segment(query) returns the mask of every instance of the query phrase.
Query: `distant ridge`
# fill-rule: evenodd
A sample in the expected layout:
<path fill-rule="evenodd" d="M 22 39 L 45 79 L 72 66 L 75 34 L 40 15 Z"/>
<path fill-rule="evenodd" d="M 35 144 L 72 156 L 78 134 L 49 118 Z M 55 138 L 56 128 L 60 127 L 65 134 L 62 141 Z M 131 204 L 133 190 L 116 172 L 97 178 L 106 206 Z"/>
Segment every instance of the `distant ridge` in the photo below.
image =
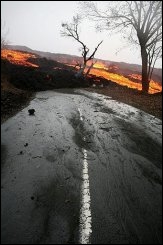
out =
<path fill-rule="evenodd" d="M 6 47 L 7 49 L 18 50 L 26 52 L 33 52 L 33 50 L 25 46 L 17 45 L 6 45 Z"/>

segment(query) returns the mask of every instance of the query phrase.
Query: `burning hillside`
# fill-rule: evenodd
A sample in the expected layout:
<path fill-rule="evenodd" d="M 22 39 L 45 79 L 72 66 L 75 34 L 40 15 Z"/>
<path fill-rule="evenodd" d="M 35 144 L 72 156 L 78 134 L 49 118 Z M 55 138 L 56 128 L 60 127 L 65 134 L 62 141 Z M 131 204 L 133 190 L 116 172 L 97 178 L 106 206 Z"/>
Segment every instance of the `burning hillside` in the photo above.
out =
<path fill-rule="evenodd" d="M 78 78 L 74 76 L 75 69 L 69 67 L 62 63 L 57 62 L 56 60 L 36 53 L 31 51 L 26 51 L 2 50 L 1 53 L 1 116 L 6 118 L 25 103 L 32 94 L 33 91 L 38 91 L 55 89 L 60 88 L 82 88 L 93 89 L 93 84 L 103 84 L 104 88 L 96 89 L 93 91 L 103 93 L 123 102 L 133 105 L 161 118 L 162 112 L 162 106 L 161 101 L 162 97 L 162 93 L 151 94 L 162 90 L 161 89 L 161 83 L 157 85 L 156 81 L 151 81 L 150 94 L 145 96 L 137 91 L 141 89 L 141 80 L 140 71 L 136 70 L 136 66 L 127 69 L 118 64 L 97 61 L 91 71 L 91 75 L 86 78 L 88 79 Z M 77 63 L 76 59 L 74 58 L 66 62 L 70 66 L 75 67 Z M 161 81 L 161 75 L 159 74 L 160 70 L 156 69 L 158 77 L 158 81 Z M 139 89 L 137 90 L 129 89 L 126 87 Z M 121 64 L 126 66 L 128 64 Z M 79 64 L 81 63 L 79 59 Z"/>
<path fill-rule="evenodd" d="M 93 68 L 97 69 L 95 68 L 99 69 L 108 70 L 108 68 L 101 62 L 97 62 L 93 65 Z"/>
<path fill-rule="evenodd" d="M 91 69 L 89 74 L 104 78 L 111 81 L 123 86 L 128 86 L 126 87 L 135 89 L 139 90 L 142 90 L 141 77 L 141 75 L 139 74 L 130 73 L 131 71 L 122 72 L 120 68 L 116 65 L 111 65 L 107 66 L 107 65 L 101 62 L 96 62 L 93 66 L 93 68 Z M 151 80 L 150 82 L 149 93 L 152 94 L 163 91 L 162 90 L 162 87 L 160 83 L 157 81 Z M 79 66 L 73 64 L 75 63 L 73 62 L 70 64 L 66 64 L 73 67 L 76 67 L 76 69 L 79 69 Z M 90 66 L 92 62 L 88 62 L 88 66 Z M 87 72 L 87 68 L 86 67 L 85 72 Z M 123 72 L 122 73 L 122 74 L 119 73 Z"/>
<path fill-rule="evenodd" d="M 12 63 L 13 64 L 27 66 L 33 67 L 37 67 L 39 66 L 28 61 L 30 58 L 34 58 L 35 60 L 36 56 L 36 55 L 24 52 L 12 50 L 2 50 L 1 53 L 1 58 L 6 59 Z"/>
<path fill-rule="evenodd" d="M 94 64 L 94 65 L 90 72 L 90 74 L 110 80 L 120 85 L 140 90 L 142 89 L 141 81 L 141 77 L 140 73 L 135 73 L 129 69 L 123 69 L 116 64 L 109 63 L 100 61 L 99 61 Z M 22 65 L 20 66 L 37 67 L 48 67 L 49 70 L 55 69 L 62 68 L 63 64 L 62 66 L 58 66 L 59 63 L 54 65 L 53 62 L 55 62 L 52 58 L 45 61 L 46 58 L 38 58 L 38 55 L 26 52 L 13 50 L 2 50 L 1 54 L 1 58 L 6 59 L 12 63 L 13 64 Z M 152 94 L 162 91 L 162 88 L 161 83 L 155 80 L 151 80 L 150 83 L 149 93 Z M 70 59 L 67 65 L 75 67 L 77 63 L 73 58 L 70 62 Z M 63 59 L 61 62 L 65 63 L 65 60 Z M 82 62 L 77 62 L 80 63 Z"/>
<path fill-rule="evenodd" d="M 123 86 L 127 86 L 127 87 L 136 89 L 140 90 L 142 89 L 141 80 L 141 75 L 137 74 L 130 74 L 125 76 L 115 73 L 110 72 L 105 66 L 102 68 L 101 62 L 98 67 L 98 63 L 96 63 L 92 70 L 91 68 L 90 74 L 103 77 L 108 80 L 110 80 L 119 84 Z M 162 90 L 162 86 L 157 82 L 153 80 L 151 80 L 150 83 L 149 93 L 152 94 L 163 91 Z M 118 70 L 118 66 L 116 69 Z"/>

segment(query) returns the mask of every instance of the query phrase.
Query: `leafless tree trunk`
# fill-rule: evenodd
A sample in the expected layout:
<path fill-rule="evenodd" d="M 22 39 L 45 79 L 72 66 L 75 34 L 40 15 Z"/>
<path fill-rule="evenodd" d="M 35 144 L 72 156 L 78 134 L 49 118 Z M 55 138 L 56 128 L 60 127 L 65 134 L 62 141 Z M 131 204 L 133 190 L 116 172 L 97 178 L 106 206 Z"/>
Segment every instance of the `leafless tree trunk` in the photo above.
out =
<path fill-rule="evenodd" d="M 142 91 L 147 92 L 148 92 L 149 88 L 149 81 L 150 83 L 148 76 L 148 55 L 146 50 L 145 47 L 141 47 L 141 51 L 142 63 Z"/>
<path fill-rule="evenodd" d="M 74 39 L 79 43 L 81 44 L 82 48 L 83 65 L 80 68 L 77 76 L 82 76 L 84 73 L 84 71 L 87 66 L 87 62 L 91 60 L 93 60 L 94 56 L 97 51 L 99 47 L 103 41 L 102 41 L 96 46 L 94 50 L 91 54 L 92 55 L 88 55 L 90 50 L 89 49 L 84 42 L 80 40 L 79 34 L 78 30 L 80 22 L 81 22 L 81 18 L 77 15 L 78 16 L 74 16 L 73 19 L 72 23 L 62 23 L 62 26 L 63 30 L 61 31 L 61 35 L 63 36 L 70 37 Z M 88 70 L 90 71 L 90 70 L 92 67 Z"/>
<path fill-rule="evenodd" d="M 90 71 L 95 63 L 97 62 L 97 59 L 94 63 L 93 61 L 92 63 L 89 67 L 87 71 L 85 76 L 89 76 L 87 75 L 91 72 Z"/>
<path fill-rule="evenodd" d="M 91 1 L 86 2 L 81 3 L 84 8 L 84 14 L 88 17 L 93 20 L 97 23 L 97 28 L 101 30 L 107 30 L 120 32 L 127 36 L 129 41 L 140 46 L 142 62 L 142 91 L 147 93 L 149 89 L 149 84 L 156 61 L 158 58 L 162 57 L 162 1 L 114 1 L 110 2 L 108 8 L 104 10 L 100 10 L 95 2 Z"/>
<path fill-rule="evenodd" d="M 5 48 L 8 43 L 7 38 L 8 30 L 6 30 L 6 23 L 1 20 L 1 50 L 4 49 L 5 49 Z"/>

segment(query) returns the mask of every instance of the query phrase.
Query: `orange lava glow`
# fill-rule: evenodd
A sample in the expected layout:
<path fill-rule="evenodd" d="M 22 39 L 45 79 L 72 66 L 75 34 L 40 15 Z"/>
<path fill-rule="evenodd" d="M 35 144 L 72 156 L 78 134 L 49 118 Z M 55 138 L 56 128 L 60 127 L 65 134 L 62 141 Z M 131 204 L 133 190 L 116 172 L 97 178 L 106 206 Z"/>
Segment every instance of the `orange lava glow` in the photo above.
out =
<path fill-rule="evenodd" d="M 104 63 L 100 62 L 96 62 L 93 66 L 93 68 L 91 69 L 89 74 L 91 74 L 96 76 L 106 78 L 104 79 L 110 80 L 114 82 L 123 86 L 127 86 L 127 87 L 136 89 L 141 90 L 142 90 L 141 79 L 141 75 L 139 74 L 128 74 L 126 78 L 125 76 L 118 74 L 116 74 L 116 70 L 119 70 L 118 66 L 113 65 L 109 67 L 106 67 Z M 12 50 L 1 50 L 1 58 L 8 59 L 11 63 L 26 66 L 37 67 L 39 66 L 28 61 L 29 58 L 37 58 L 36 55 L 24 52 Z M 152 80 L 150 82 L 149 93 L 152 94 L 162 91 L 162 87 L 160 83 L 156 81 Z M 71 64 L 67 64 L 67 65 L 75 67 L 76 63 L 74 59 Z M 90 66 L 92 61 L 88 62 L 88 66 Z M 80 67 L 76 67 L 77 70 Z M 86 68 L 85 71 L 86 72 L 88 68 Z"/>
<path fill-rule="evenodd" d="M 104 66 L 104 64 L 100 62 L 96 63 L 93 65 L 93 68 L 101 69 L 108 70 L 108 68 Z"/>
<path fill-rule="evenodd" d="M 129 79 L 121 75 L 113 73 L 108 72 L 108 71 L 96 69 L 92 68 L 94 69 L 91 69 L 90 74 L 103 77 L 108 80 L 110 80 L 119 84 L 123 86 L 127 86 L 127 87 L 136 89 L 141 90 L 142 90 L 142 86 L 141 83 L 140 83 L 132 81 Z M 162 90 L 162 86 L 158 83 L 152 80 L 150 82 L 149 93 L 152 94 L 153 94 L 157 92 L 161 92 Z M 136 76 L 139 77 L 140 82 L 141 82 L 141 76 L 139 75 Z M 136 75 L 135 73 L 134 75 Z"/>
<path fill-rule="evenodd" d="M 141 75 L 137 74 L 129 74 L 131 75 L 127 75 L 132 79 L 132 78 L 140 81 L 141 81 Z"/>
<path fill-rule="evenodd" d="M 117 70 L 120 69 L 116 66 L 111 66 L 109 70 L 102 62 L 98 62 L 94 64 L 92 69 L 91 69 L 89 74 L 91 75 L 91 74 L 96 76 L 98 77 L 102 77 L 108 80 L 112 80 L 111 81 L 123 86 L 128 86 L 126 87 L 135 89 L 139 90 L 142 90 L 141 79 L 141 75 L 137 74 L 132 74 L 127 76 L 131 78 L 131 79 L 125 77 L 121 75 L 114 73 L 108 71 L 111 69 Z M 149 93 L 152 94 L 163 91 L 162 90 L 162 87 L 160 83 L 153 80 L 150 81 Z M 68 64 L 66 65 L 75 67 L 74 66 L 73 64 Z M 88 68 L 86 68 L 84 72 L 86 73 Z M 79 67 L 76 67 L 76 69 L 79 69 Z M 91 63 L 87 64 L 90 65 L 91 65 Z M 138 81 L 133 81 L 136 80 Z"/>
<path fill-rule="evenodd" d="M 131 74 L 127 76 L 130 78 L 127 78 L 121 75 L 111 72 L 109 72 L 110 68 L 109 70 L 102 62 L 97 62 L 93 67 L 90 72 L 89 74 L 95 75 L 100 77 L 100 76 L 108 80 L 110 80 L 114 82 L 123 86 L 127 86 L 127 87 L 136 89 L 141 90 L 142 90 L 141 79 L 141 75 L 137 74 Z M 162 90 L 162 85 L 157 82 L 153 80 L 150 81 L 149 93 L 152 94 L 163 91 Z M 115 70 L 118 70 L 118 68 L 119 67 L 115 66 L 110 67 Z M 88 69 L 85 69 L 85 73 L 87 70 Z M 135 81 L 136 80 L 138 81 Z"/>
<path fill-rule="evenodd" d="M 9 61 L 13 64 L 21 65 L 26 66 L 34 67 L 38 67 L 39 66 L 30 62 L 28 62 L 28 59 L 31 58 L 35 58 L 37 57 L 33 54 L 25 53 L 20 51 L 8 50 L 1 50 L 1 58 L 7 59 Z"/>

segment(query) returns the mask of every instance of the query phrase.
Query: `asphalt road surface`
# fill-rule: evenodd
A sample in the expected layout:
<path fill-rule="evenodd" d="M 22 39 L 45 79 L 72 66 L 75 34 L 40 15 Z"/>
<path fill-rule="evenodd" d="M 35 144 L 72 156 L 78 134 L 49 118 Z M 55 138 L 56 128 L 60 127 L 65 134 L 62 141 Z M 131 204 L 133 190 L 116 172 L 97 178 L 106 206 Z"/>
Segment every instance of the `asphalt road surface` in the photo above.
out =
<path fill-rule="evenodd" d="M 162 244 L 162 147 L 162 121 L 133 107 L 120 103 L 105 96 L 80 90 L 69 90 L 39 92 L 29 106 L 1 125 L 1 146 L 2 160 L 1 167 L 2 171 L 1 186 L 1 244 L 7 244 L 120 244 Z M 28 114 L 29 108 L 34 108 L 36 112 L 33 116 Z"/>

